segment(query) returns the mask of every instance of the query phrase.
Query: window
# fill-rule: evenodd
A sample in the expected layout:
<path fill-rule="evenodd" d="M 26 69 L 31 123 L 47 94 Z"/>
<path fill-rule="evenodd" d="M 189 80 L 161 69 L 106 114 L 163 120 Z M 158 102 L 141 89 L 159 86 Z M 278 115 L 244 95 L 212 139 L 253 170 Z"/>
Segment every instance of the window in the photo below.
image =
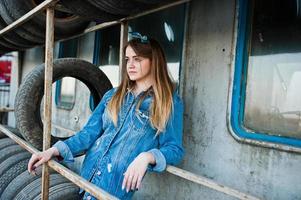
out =
<path fill-rule="evenodd" d="M 301 5 L 296 0 L 267 0 L 265 1 L 255 0 L 251 2 L 240 0 L 239 13 L 238 34 L 236 54 L 231 113 L 231 124 L 234 131 L 240 137 L 268 142 L 285 144 L 294 146 L 301 147 L 301 94 L 298 90 L 301 84 Z"/>
<path fill-rule="evenodd" d="M 56 106 L 60 108 L 69 110 L 73 108 L 75 101 L 76 81 L 76 79 L 71 77 L 65 77 L 60 80 L 56 81 L 56 85 L 55 100 Z M 70 57 L 76 57 L 77 53 L 78 41 L 78 39 L 72 39 L 62 42 L 60 42 L 59 47 L 59 51 L 58 56 L 59 58 Z"/>
<path fill-rule="evenodd" d="M 166 55 L 167 63 L 170 74 L 174 81 L 179 82 L 180 67 L 183 45 L 184 28 L 185 12 L 185 5 L 184 4 L 167 9 L 148 15 L 129 21 L 129 32 L 132 31 L 141 33 L 142 35 L 146 35 L 155 39 L 159 42 L 163 49 Z"/>
<path fill-rule="evenodd" d="M 116 25 L 111 27 L 110 27 L 97 31 L 95 35 L 95 49 L 94 53 L 93 64 L 97 65 L 107 76 L 111 82 L 114 88 L 115 87 L 119 85 L 119 60 L 120 38 L 120 25 Z"/>
<path fill-rule="evenodd" d="M 113 86 L 113 87 L 117 87 L 119 84 L 119 64 L 120 30 L 120 25 L 117 25 L 103 29 L 100 30 L 95 33 L 95 45 L 93 59 L 93 64 L 94 64 L 100 68 L 106 75 L 111 82 Z M 95 109 L 96 105 L 95 105 L 92 97 L 90 94 L 90 98 L 89 103 L 91 111 Z"/>

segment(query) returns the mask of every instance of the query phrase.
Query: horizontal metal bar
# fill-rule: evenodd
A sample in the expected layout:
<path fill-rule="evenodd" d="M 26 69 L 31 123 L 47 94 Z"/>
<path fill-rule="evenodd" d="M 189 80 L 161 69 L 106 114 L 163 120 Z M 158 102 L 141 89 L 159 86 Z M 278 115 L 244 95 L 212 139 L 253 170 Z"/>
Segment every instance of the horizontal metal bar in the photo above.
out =
<path fill-rule="evenodd" d="M 212 180 L 192 173 L 182 169 L 172 166 L 167 166 L 166 172 L 167 171 L 170 173 L 188 180 L 198 184 L 203 185 L 207 187 L 215 190 L 243 200 L 259 200 L 258 198 L 241 192 L 239 191 L 228 187 L 217 183 Z"/>
<path fill-rule="evenodd" d="M 170 173 L 185 179 L 193 182 L 224 193 L 237 198 L 245 200 L 259 200 L 259 199 L 250 195 L 240 192 L 236 190 L 223 185 L 217 183 L 212 180 L 206 178 L 187 171 L 173 166 L 168 165 L 166 171 Z M 49 166 L 62 175 L 80 187 L 91 193 L 93 196 L 98 197 L 102 199 L 109 199 L 113 196 L 107 197 L 101 189 L 95 190 L 96 186 L 83 179 L 79 176 L 73 172 L 64 167 L 55 161 L 49 161 Z M 0 125 L 0 130 L 4 133 L 9 137 L 15 141 L 21 146 L 27 150 L 32 153 L 39 153 L 39 151 L 37 150 L 28 143 L 17 136 L 5 128 L 4 126 Z M 94 191 L 97 193 L 95 195 Z"/>
<path fill-rule="evenodd" d="M 193 182 L 197 184 L 202 185 L 207 187 L 229 195 L 232 196 L 236 197 L 240 199 L 250 200 L 250 199 L 254 200 L 258 200 L 258 198 L 254 197 L 251 196 L 225 186 L 217 183 L 211 180 L 206 178 L 190 172 L 173 166 L 168 165 L 166 171 L 172 174 Z M 69 129 L 61 127 L 57 125 L 52 124 L 53 127 L 67 131 L 74 134 L 76 131 Z"/>
<path fill-rule="evenodd" d="M 105 28 L 119 24 L 120 24 L 125 21 L 131 20 L 137 18 L 153 13 L 169 8 L 175 6 L 192 1 L 190 0 L 181 0 L 161 6 L 157 8 L 148 10 L 135 15 L 130 16 L 123 18 L 114 21 L 106 22 L 90 27 L 86 29 L 81 33 L 65 39 L 57 40 L 59 41 L 63 41 L 79 37 L 88 33 L 103 29 L 104 28 Z"/>
<path fill-rule="evenodd" d="M 182 0 L 178 1 L 161 6 L 157 8 L 156 8 L 141 12 L 141 13 L 130 16 L 114 21 L 102 23 L 100 24 L 89 28 L 84 31 L 84 34 L 87 33 L 91 32 L 104 28 L 118 24 L 122 23 L 121 22 L 130 20 L 153 13 L 169 8 L 174 6 L 189 2 L 191 0 Z"/>
<path fill-rule="evenodd" d="M 99 199 L 109 200 L 113 200 L 117 199 L 117 198 L 111 195 L 95 185 L 89 182 L 80 176 L 53 160 L 52 160 L 47 163 L 50 167 L 75 184 L 91 194 L 92 195 Z M 32 146 L 32 145 L 20 138 L 0 124 L 0 131 L 7 135 L 9 137 L 17 143 L 22 147 L 31 153 L 39 153 L 41 152 L 36 149 Z"/>
<path fill-rule="evenodd" d="M 22 25 L 24 23 L 33 17 L 41 11 L 54 4 L 58 2 L 60 0 L 46 0 L 40 4 L 30 11 L 21 17 L 17 20 L 12 23 L 4 28 L 0 31 L 0 36 L 10 31 L 18 26 Z"/>
<path fill-rule="evenodd" d="M 13 112 L 14 110 L 14 108 L 2 107 L 1 109 L 0 107 L 0 112 Z"/>

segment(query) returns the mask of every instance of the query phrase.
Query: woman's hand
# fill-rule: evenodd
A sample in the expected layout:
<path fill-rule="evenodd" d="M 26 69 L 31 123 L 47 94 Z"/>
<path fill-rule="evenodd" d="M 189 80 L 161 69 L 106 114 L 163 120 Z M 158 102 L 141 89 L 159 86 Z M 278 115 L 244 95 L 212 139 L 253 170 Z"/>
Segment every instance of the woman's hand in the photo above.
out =
<path fill-rule="evenodd" d="M 147 169 L 148 164 L 155 164 L 155 160 L 154 156 L 151 153 L 145 152 L 141 153 L 140 153 L 128 167 L 125 173 L 124 172 L 124 177 L 122 185 L 122 191 L 125 187 L 126 189 L 126 190 L 128 193 L 130 189 L 133 190 L 138 189 L 140 188 L 142 179 Z"/>
<path fill-rule="evenodd" d="M 35 169 L 39 166 L 48 161 L 53 157 L 51 156 L 59 156 L 59 152 L 56 147 L 52 147 L 47 150 L 37 154 L 33 154 L 31 157 L 31 158 L 28 163 L 28 171 L 31 173 L 35 172 Z"/>

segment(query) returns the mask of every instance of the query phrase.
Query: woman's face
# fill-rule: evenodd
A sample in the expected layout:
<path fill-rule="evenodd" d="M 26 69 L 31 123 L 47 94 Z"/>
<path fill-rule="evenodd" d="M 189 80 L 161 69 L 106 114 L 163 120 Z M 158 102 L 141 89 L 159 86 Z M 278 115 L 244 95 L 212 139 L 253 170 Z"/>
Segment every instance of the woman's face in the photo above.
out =
<path fill-rule="evenodd" d="M 127 46 L 125 54 L 127 72 L 130 80 L 138 82 L 143 82 L 147 81 L 151 79 L 151 63 L 149 58 L 146 58 L 139 56 L 138 57 L 132 48 L 133 47 Z"/>

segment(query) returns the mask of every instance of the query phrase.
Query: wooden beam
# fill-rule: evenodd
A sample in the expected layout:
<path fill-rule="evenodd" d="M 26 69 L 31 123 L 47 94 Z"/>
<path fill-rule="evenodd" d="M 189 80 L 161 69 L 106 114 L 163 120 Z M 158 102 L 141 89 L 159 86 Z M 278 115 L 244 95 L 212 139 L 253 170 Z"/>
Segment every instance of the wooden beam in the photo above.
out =
<path fill-rule="evenodd" d="M 44 78 L 45 76 L 44 89 L 44 116 L 43 137 L 43 151 L 49 149 L 51 144 L 51 120 L 52 98 L 52 90 L 53 68 L 53 60 L 54 38 L 54 7 L 47 8 L 46 21 L 46 30 L 45 53 L 45 71 Z M 49 169 L 47 164 L 43 164 L 42 177 L 42 200 L 48 200 L 49 194 Z"/>

